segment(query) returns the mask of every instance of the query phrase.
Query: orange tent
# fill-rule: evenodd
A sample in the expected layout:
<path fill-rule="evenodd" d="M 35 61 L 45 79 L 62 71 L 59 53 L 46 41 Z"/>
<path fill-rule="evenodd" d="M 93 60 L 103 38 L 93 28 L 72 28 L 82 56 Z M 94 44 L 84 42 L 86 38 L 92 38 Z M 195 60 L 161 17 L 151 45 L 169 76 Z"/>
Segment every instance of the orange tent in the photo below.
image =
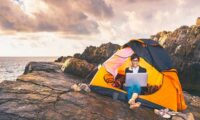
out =
<path fill-rule="evenodd" d="M 118 93 L 118 97 L 120 100 L 127 101 L 127 93 L 125 90 L 113 87 L 111 84 L 105 81 L 105 76 L 110 75 L 114 79 L 117 74 L 125 75 L 125 68 L 129 66 L 131 62 L 130 57 L 133 53 L 137 53 L 140 57 L 139 65 L 147 70 L 148 76 L 148 85 L 152 86 L 156 85 L 157 86 L 161 86 L 159 90 L 151 94 L 147 95 L 140 95 L 137 101 L 141 101 L 142 105 L 150 107 L 159 109 L 164 108 L 168 108 L 175 111 L 183 110 L 187 108 L 184 99 L 180 82 L 176 71 L 173 67 L 170 58 L 164 49 L 156 42 L 152 40 L 144 39 L 138 40 L 132 40 L 123 46 L 123 48 L 119 50 L 112 56 L 106 61 L 103 64 L 99 69 L 90 84 L 90 87 L 93 91 L 103 95 L 111 96 L 112 97 L 114 93 Z"/>

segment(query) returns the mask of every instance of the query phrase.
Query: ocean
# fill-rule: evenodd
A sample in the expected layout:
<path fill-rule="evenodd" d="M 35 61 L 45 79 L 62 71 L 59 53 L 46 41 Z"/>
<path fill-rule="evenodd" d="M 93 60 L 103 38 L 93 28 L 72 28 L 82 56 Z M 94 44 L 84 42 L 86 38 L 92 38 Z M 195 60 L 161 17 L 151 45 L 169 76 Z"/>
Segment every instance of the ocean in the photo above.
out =
<path fill-rule="evenodd" d="M 32 61 L 39 61 L 52 62 L 56 59 L 58 58 L 56 57 L 0 57 L 0 82 L 5 81 L 3 80 L 8 80 L 12 81 L 16 80 L 16 79 L 19 75 L 23 74 L 26 64 L 27 64 Z"/>

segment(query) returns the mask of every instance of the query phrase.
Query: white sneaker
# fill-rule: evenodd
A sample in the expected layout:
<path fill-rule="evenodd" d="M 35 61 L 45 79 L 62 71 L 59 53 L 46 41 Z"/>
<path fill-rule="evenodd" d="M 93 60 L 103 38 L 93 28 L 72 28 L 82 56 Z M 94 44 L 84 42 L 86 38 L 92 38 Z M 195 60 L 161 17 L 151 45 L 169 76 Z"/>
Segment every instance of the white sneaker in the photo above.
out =
<path fill-rule="evenodd" d="M 162 117 L 167 119 L 171 118 L 171 115 L 170 115 L 166 112 L 170 111 L 168 109 L 164 109 L 158 110 L 159 109 L 154 109 L 154 113 Z"/>

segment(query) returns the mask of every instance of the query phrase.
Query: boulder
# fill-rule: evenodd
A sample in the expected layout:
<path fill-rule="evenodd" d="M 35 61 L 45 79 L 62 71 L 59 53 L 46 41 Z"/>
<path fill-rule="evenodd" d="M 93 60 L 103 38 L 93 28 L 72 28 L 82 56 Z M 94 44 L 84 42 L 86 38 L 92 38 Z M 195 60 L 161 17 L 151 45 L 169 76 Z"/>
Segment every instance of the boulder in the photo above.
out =
<path fill-rule="evenodd" d="M 75 54 L 74 57 L 77 58 L 85 60 L 90 63 L 97 64 L 101 64 L 105 61 L 119 49 L 120 47 L 119 45 L 110 43 L 105 43 L 107 44 L 102 44 L 102 45 L 98 47 L 90 46 L 86 48 L 82 54 Z"/>
<path fill-rule="evenodd" d="M 24 74 L 30 73 L 34 71 L 40 71 L 51 72 L 49 73 L 54 72 L 62 72 L 60 68 L 61 68 L 61 64 L 59 64 L 51 62 L 31 62 L 27 64 L 25 68 Z"/>
<path fill-rule="evenodd" d="M 66 57 L 62 57 L 62 56 L 56 60 L 56 62 L 60 62 L 64 63 L 62 69 L 65 73 L 68 73 L 79 76 L 79 77 L 86 78 L 85 81 L 85 82 L 89 82 L 93 77 L 97 71 L 97 65 L 99 64 L 101 64 L 105 61 L 117 51 L 120 47 L 119 45 L 110 43 L 105 43 L 107 44 L 102 44 L 102 45 L 98 47 L 90 46 L 86 48 L 82 54 L 78 53 L 74 54 L 74 56 L 72 57 L 70 56 Z"/>
<path fill-rule="evenodd" d="M 59 62 L 64 63 L 67 59 L 72 57 L 73 56 L 68 56 L 66 57 L 62 56 L 58 58 L 53 62 Z"/>
<path fill-rule="evenodd" d="M 82 60 L 77 58 L 71 58 L 69 59 L 63 64 L 62 69 L 65 73 L 69 73 L 83 78 L 87 78 L 87 76 L 89 76 L 92 71 L 93 71 L 95 67 L 96 66 L 92 64 L 87 62 L 86 60 Z"/>

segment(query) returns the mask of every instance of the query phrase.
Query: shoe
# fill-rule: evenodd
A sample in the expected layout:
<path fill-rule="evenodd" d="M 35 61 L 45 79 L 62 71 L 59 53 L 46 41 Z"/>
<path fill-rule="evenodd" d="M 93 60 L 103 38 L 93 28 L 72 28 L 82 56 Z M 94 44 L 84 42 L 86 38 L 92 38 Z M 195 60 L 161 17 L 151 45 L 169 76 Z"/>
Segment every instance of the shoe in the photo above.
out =
<path fill-rule="evenodd" d="M 172 116 L 174 116 L 178 114 L 179 112 L 172 111 L 168 111 L 167 113 Z"/>
<path fill-rule="evenodd" d="M 75 84 L 71 86 L 71 89 L 77 92 L 81 91 L 81 88 L 76 84 Z"/>
<path fill-rule="evenodd" d="M 80 87 L 80 89 L 85 91 L 86 92 L 91 92 L 91 91 L 88 85 L 84 83 L 80 83 L 78 86 Z"/>
<path fill-rule="evenodd" d="M 167 119 L 171 118 L 171 115 L 168 114 L 169 109 L 165 109 L 157 110 L 159 109 L 154 109 L 154 113 L 162 117 Z"/>

